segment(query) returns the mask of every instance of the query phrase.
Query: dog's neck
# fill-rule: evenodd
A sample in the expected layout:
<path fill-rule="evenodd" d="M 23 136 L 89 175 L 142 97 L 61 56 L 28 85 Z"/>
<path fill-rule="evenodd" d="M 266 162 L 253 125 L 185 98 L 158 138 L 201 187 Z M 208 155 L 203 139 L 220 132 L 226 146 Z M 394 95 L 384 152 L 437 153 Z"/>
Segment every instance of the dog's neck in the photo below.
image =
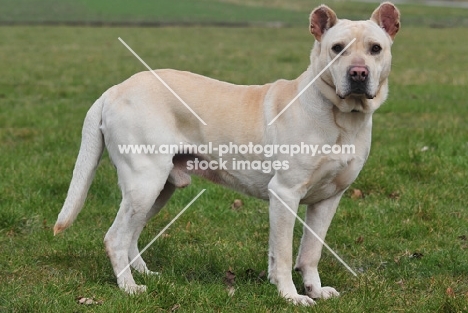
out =
<path fill-rule="evenodd" d="M 300 101 L 304 111 L 315 117 L 320 116 L 320 120 L 326 123 L 332 121 L 341 129 L 347 132 L 348 130 L 352 132 L 364 127 L 369 127 L 369 131 L 372 124 L 372 115 L 382 100 L 380 98 L 372 99 L 353 98 L 341 99 L 336 95 L 335 88 L 325 83 L 323 80 L 317 79 L 303 94 Z M 310 72 L 308 70 L 298 78 L 298 83 L 299 91 L 303 89 L 313 78 Z M 315 101 L 320 98 L 325 100 L 321 102 Z M 362 127 L 355 127 L 360 124 Z"/>

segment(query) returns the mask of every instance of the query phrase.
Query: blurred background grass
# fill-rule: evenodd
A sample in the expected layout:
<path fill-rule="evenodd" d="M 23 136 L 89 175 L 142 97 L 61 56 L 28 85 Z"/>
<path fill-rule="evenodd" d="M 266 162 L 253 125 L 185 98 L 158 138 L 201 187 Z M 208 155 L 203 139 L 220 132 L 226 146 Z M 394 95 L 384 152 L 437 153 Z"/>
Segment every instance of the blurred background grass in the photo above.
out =
<path fill-rule="evenodd" d="M 313 7 L 320 5 L 322 1 L 295 0 L 291 1 L 241 0 L 159 0 L 155 1 L 135 0 L 131 2 L 123 0 L 108 1 L 78 0 L 0 0 L 0 24 L 29 24 L 44 23 L 51 24 L 126 25 L 158 25 L 191 24 L 237 26 L 244 25 L 297 26 L 302 25 Z M 468 26 L 468 17 L 463 7 L 468 7 L 468 2 L 462 1 L 445 1 L 448 5 L 443 5 L 444 1 L 432 1 L 430 5 L 421 10 L 421 4 L 425 1 L 404 1 L 402 21 L 403 25 L 410 26 L 453 27 Z M 331 0 L 325 3 L 333 8 L 338 15 L 351 19 L 361 19 L 368 18 L 369 14 L 376 6 L 377 1 L 360 2 L 356 1 Z M 443 6 L 433 6 L 435 4 Z"/>

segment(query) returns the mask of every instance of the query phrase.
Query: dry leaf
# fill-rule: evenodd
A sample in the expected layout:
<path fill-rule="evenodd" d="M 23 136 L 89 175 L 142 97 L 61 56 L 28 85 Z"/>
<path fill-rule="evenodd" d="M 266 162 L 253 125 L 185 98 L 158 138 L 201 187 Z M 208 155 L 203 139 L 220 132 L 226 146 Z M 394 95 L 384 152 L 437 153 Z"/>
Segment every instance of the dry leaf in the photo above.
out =
<path fill-rule="evenodd" d="M 421 259 L 424 255 L 423 254 L 418 252 L 414 252 L 410 257 L 411 258 Z"/>
<path fill-rule="evenodd" d="M 467 249 L 468 247 L 467 239 L 468 239 L 466 235 L 461 235 L 457 237 L 461 242 L 461 249 Z"/>
<path fill-rule="evenodd" d="M 362 235 L 358 237 L 355 241 L 356 244 L 362 244 L 364 242 L 364 238 Z"/>
<path fill-rule="evenodd" d="M 400 286 L 400 288 L 404 289 L 405 288 L 405 284 L 403 280 L 401 280 L 395 283 Z"/>
<path fill-rule="evenodd" d="M 227 270 L 225 274 L 224 282 L 227 286 L 227 291 L 229 296 L 231 297 L 234 295 L 235 291 L 234 285 L 235 283 L 235 279 L 236 275 L 231 270 Z"/>
<path fill-rule="evenodd" d="M 389 194 L 389 198 L 394 199 L 396 200 L 400 198 L 400 193 L 397 191 L 393 191 L 393 192 Z"/>
<path fill-rule="evenodd" d="M 243 206 L 243 201 L 239 199 L 235 199 L 231 205 L 231 209 L 236 210 Z"/>
<path fill-rule="evenodd" d="M 260 272 L 258 276 L 258 280 L 262 280 L 263 281 L 266 277 L 266 270 L 265 272 L 264 270 Z"/>
<path fill-rule="evenodd" d="M 174 312 L 178 310 L 180 307 L 180 305 L 179 304 L 175 304 L 171 309 L 170 312 Z"/>
<path fill-rule="evenodd" d="M 233 286 L 235 283 L 235 279 L 236 275 L 231 270 L 227 270 L 225 274 L 224 283 L 228 286 Z"/>
<path fill-rule="evenodd" d="M 454 290 L 450 287 L 449 286 L 446 290 L 446 295 L 451 298 L 455 298 L 455 294 Z"/>
<path fill-rule="evenodd" d="M 363 194 L 361 190 L 357 189 L 353 189 L 353 191 L 351 197 L 351 198 L 355 200 L 357 199 L 361 199 L 363 198 Z"/>
<path fill-rule="evenodd" d="M 101 300 L 97 301 L 92 298 L 81 297 L 77 297 L 76 300 L 78 304 L 85 305 L 99 305 L 103 303 L 103 301 Z"/>

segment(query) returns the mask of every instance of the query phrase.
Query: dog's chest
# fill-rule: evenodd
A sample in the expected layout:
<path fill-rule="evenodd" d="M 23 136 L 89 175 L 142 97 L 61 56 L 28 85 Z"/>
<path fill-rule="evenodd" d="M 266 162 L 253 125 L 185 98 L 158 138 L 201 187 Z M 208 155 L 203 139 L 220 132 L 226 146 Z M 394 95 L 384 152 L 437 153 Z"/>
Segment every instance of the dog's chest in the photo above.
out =
<path fill-rule="evenodd" d="M 307 190 L 301 202 L 305 204 L 312 204 L 327 199 L 340 193 L 347 189 L 352 182 L 356 179 L 365 162 L 366 156 L 349 155 L 351 156 L 331 156 L 321 157 L 317 164 L 315 170 L 310 172 L 309 180 L 306 185 Z"/>

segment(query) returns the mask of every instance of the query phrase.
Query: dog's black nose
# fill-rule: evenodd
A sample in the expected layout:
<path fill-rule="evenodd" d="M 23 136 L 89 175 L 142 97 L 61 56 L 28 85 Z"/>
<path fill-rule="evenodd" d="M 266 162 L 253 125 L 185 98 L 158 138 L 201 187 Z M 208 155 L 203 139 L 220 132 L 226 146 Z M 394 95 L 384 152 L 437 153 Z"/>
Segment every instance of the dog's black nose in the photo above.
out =
<path fill-rule="evenodd" d="M 365 82 L 369 74 L 368 68 L 364 66 L 352 66 L 349 70 L 349 76 L 353 81 L 358 82 Z"/>

